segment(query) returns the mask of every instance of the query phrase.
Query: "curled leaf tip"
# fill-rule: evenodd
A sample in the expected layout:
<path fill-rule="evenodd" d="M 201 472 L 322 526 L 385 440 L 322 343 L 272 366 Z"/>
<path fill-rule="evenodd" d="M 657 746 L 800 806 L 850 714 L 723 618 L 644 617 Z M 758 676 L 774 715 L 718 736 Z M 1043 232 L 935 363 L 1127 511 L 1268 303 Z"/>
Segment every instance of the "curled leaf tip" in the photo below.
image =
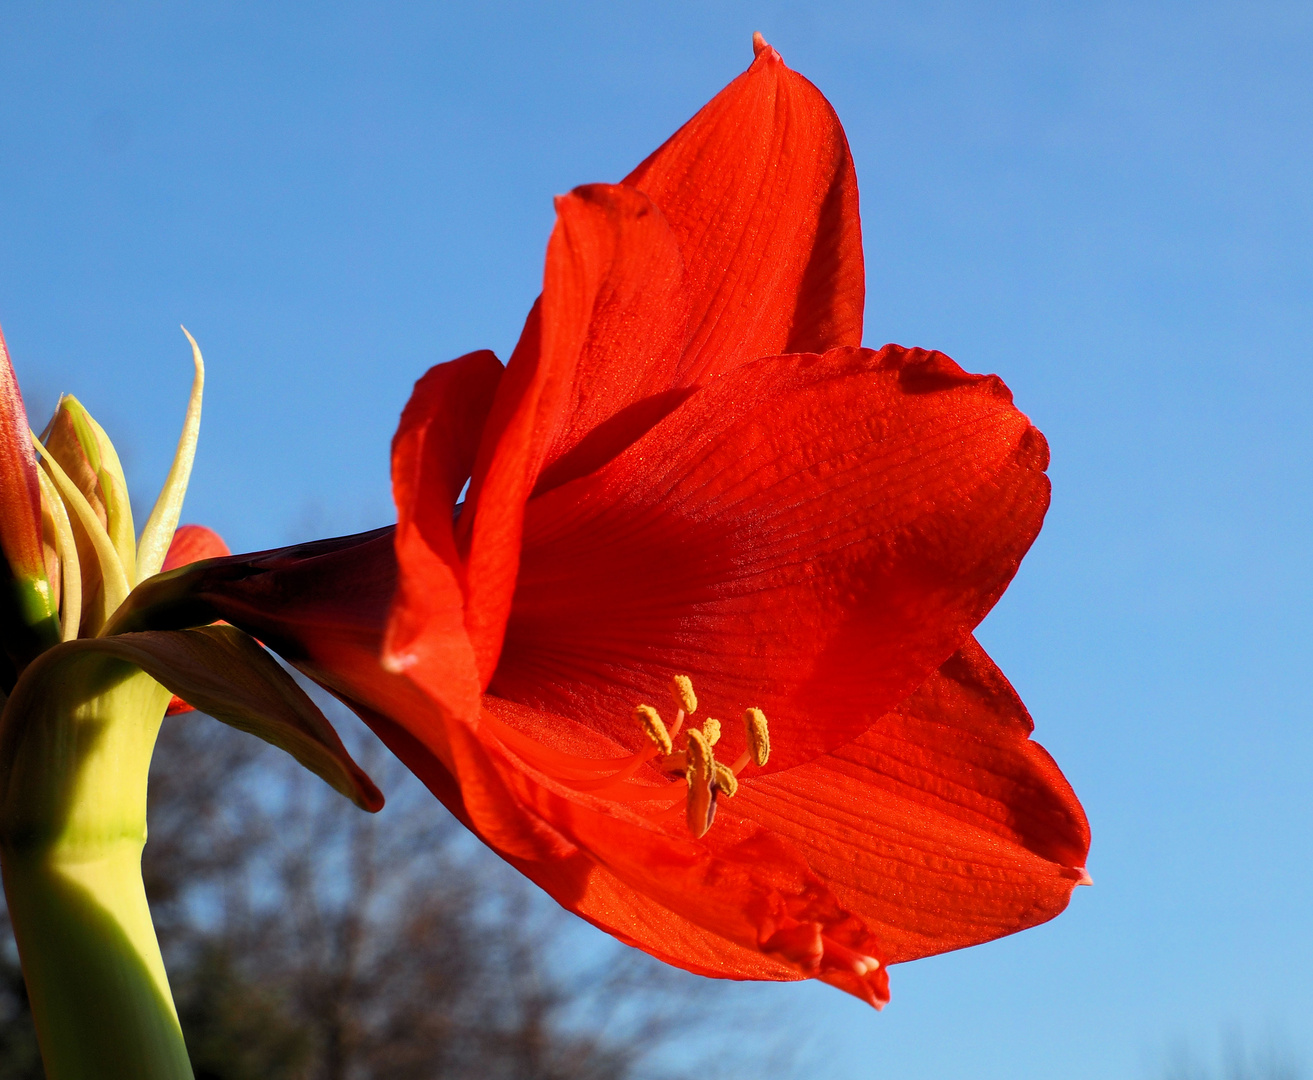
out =
<path fill-rule="evenodd" d="M 182 330 L 191 345 L 195 372 L 183 427 L 170 471 L 142 533 L 137 552 L 137 580 L 141 580 L 160 572 L 176 530 L 192 469 L 199 435 L 205 371 L 202 354 L 195 340 L 184 326 Z"/>

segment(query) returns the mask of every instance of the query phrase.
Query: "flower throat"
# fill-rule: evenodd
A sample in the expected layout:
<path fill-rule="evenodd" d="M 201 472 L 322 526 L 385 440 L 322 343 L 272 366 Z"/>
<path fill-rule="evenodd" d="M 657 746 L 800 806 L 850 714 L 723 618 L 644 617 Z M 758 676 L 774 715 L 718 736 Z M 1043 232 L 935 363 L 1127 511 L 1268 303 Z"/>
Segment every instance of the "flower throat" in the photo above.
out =
<path fill-rule="evenodd" d="M 675 715 L 669 727 L 655 707 L 643 703 L 634 707 L 632 717 L 650 744 L 634 754 L 612 759 L 588 758 L 547 747 L 499 719 L 483 714 L 505 743 L 525 759 L 575 791 L 618 802 L 644 803 L 661 801 L 671 804 L 649 816 L 661 822 L 683 813 L 690 833 L 697 839 L 705 835 L 714 821 L 719 797 L 733 798 L 738 789 L 738 777 L 748 765 L 765 766 L 771 753 L 766 715 L 758 708 L 747 708 L 743 715 L 747 747 L 730 766 L 715 759 L 715 748 L 721 736 L 722 722 L 709 717 L 698 727 L 685 723 L 699 706 L 690 677 L 676 674 L 669 682 Z M 633 779 L 648 762 L 676 782 L 666 785 L 642 784 Z M 684 734 L 683 748 L 677 751 L 675 739 Z"/>

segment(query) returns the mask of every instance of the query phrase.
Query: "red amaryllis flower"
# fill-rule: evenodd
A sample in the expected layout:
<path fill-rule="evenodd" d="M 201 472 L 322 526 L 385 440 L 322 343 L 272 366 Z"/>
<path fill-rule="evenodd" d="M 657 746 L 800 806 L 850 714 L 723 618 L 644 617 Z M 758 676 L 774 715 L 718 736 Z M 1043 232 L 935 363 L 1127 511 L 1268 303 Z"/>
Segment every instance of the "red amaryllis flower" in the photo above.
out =
<path fill-rule="evenodd" d="M 1012 578 L 1048 507 L 1047 446 L 996 377 L 968 375 L 941 353 L 860 346 L 864 283 L 855 176 L 840 122 L 820 93 L 759 40 L 755 62 L 621 184 L 585 186 L 559 199 L 541 293 L 506 369 L 487 351 L 435 367 L 417 385 L 392 446 L 397 530 L 201 564 L 140 589 L 121 628 L 226 618 L 275 648 L 354 707 L 467 825 L 565 906 L 625 941 L 695 973 L 747 979 L 822 978 L 879 1006 L 888 999 L 886 965 L 987 940 L 1052 918 L 1082 879 L 1089 834 L 1079 803 L 1048 754 L 1028 739 L 1032 722 L 1012 688 L 970 635 Z"/>

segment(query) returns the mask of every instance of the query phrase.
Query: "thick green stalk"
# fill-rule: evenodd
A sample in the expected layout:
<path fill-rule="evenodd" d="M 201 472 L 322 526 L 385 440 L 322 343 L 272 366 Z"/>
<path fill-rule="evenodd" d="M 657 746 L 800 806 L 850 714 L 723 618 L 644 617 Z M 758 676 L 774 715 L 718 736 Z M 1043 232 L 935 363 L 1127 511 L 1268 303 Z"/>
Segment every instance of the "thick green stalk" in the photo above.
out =
<path fill-rule="evenodd" d="M 170 693 L 134 665 L 96 652 L 69 656 L 66 646 L 60 663 L 47 663 L 48 653 L 34 662 L 6 703 L 0 733 L 0 857 L 5 888 L 48 1080 L 190 1080 L 192 1074 L 145 896 L 141 873 L 141 855 L 146 837 L 146 787 L 151 755 Z"/>

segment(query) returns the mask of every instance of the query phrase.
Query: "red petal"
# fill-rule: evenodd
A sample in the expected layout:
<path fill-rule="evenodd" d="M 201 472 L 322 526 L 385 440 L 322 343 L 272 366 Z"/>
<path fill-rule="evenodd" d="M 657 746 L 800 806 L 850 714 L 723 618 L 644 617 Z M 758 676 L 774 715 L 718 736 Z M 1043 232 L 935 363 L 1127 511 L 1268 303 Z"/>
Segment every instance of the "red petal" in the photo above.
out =
<path fill-rule="evenodd" d="M 736 837 L 720 832 L 716 849 L 687 837 L 678 825 L 669 836 L 644 819 L 622 810 L 618 821 L 605 804 L 557 788 L 499 747 L 495 738 L 470 739 L 463 723 L 450 724 L 460 782 L 426 743 L 412 711 L 404 723 L 357 707 L 370 727 L 460 820 L 564 906 L 621 940 L 684 969 L 711 977 L 792 980 L 811 974 L 842 985 L 834 970 L 802 971 L 798 964 L 762 952 L 763 918 L 769 932 L 772 902 L 777 916 L 788 909 L 828 919 L 837 933 L 871 940 L 858 921 L 846 916 L 797 853 L 750 826 Z M 573 729 L 582 749 L 613 757 L 619 748 L 564 718 L 536 715 L 529 723 L 558 736 Z M 889 999 L 883 970 L 861 984 L 842 987 L 878 1005 Z M 502 716 L 527 710 L 490 698 L 485 700 Z M 613 860 L 625 867 L 626 881 L 607 867 Z M 653 898 L 652 892 L 671 900 L 682 914 Z M 538 814 L 545 808 L 554 825 Z"/>
<path fill-rule="evenodd" d="M 504 370 L 492 352 L 480 351 L 432 368 L 418 383 L 405 409 L 392 446 L 393 491 L 398 511 L 396 549 L 400 577 L 384 649 L 384 661 L 393 671 L 415 670 L 447 709 L 469 717 L 477 713 L 480 688 L 464 620 L 464 586 L 452 525 L 455 503 L 472 468 L 476 448 Z"/>
<path fill-rule="evenodd" d="M 734 718 L 750 705 L 765 709 L 773 732 L 770 769 L 793 766 L 850 741 L 907 696 L 955 651 L 1000 595 L 1039 529 L 1048 501 L 1047 448 L 997 379 L 966 375 L 945 356 L 890 347 L 880 353 L 840 349 L 825 356 L 769 358 L 709 383 L 604 469 L 529 502 L 519 587 L 492 693 L 584 721 L 623 745 L 636 746 L 640 737 L 628 714 L 638 700 L 663 702 L 671 673 L 690 673 L 708 715 Z M 722 757 L 731 761 L 744 743 L 742 728 L 727 723 Z"/>
<path fill-rule="evenodd" d="M 864 277 L 856 179 L 846 139 L 832 107 L 811 83 L 786 67 L 776 52 L 767 45 L 746 72 L 732 82 L 624 181 L 647 193 L 664 214 L 681 245 L 692 306 L 687 370 L 692 380 L 764 356 L 792 352 L 822 352 L 834 347 L 861 345 Z"/>
<path fill-rule="evenodd" d="M 500 721 L 547 728 L 560 733 L 573 722 L 486 697 L 485 720 L 472 730 L 460 722 L 449 725 L 456 774 L 468 823 L 490 844 L 520 860 L 564 862 L 574 868 L 543 879 L 561 902 L 572 909 L 578 905 L 585 862 L 573 861 L 579 850 L 624 884 L 677 916 L 748 951 L 761 951 L 807 976 L 823 975 L 820 954 L 801 953 L 777 935 L 781 929 L 807 922 L 851 948 L 878 955 L 880 947 L 870 933 L 840 905 L 792 847 L 750 823 L 732 820 L 718 825 L 700 841 L 689 836 L 681 821 L 654 820 L 663 803 L 642 810 L 573 790 L 524 761 L 500 742 L 494 730 Z M 663 801 L 683 804 L 679 789 Z M 583 729 L 578 736 L 598 740 Z"/>
<path fill-rule="evenodd" d="M 509 862 L 567 908 L 624 943 L 641 949 L 666 963 L 702 976 L 740 980 L 792 981 L 807 977 L 799 968 L 756 949 L 750 949 L 700 927 L 623 882 L 603 866 L 580 852 L 570 859 L 534 862 L 508 858 Z M 879 1008 L 889 1001 L 887 972 L 883 968 L 863 978 L 827 967 L 814 975 Z"/>
<path fill-rule="evenodd" d="M 228 556 L 231 552 L 226 544 L 218 534 L 207 527 L 193 524 L 185 524 L 176 529 L 160 571 L 165 572 L 206 559 Z M 194 711 L 194 707 L 175 694 L 167 707 L 166 715 L 172 716 Z"/>
<path fill-rule="evenodd" d="M 496 661 L 515 583 L 524 505 L 545 466 L 567 454 L 549 482 L 556 483 L 590 469 L 628 443 L 658 416 L 617 416 L 623 408 L 650 391 L 668 389 L 682 347 L 686 324 L 679 292 L 681 268 L 675 240 L 646 197 L 626 188 L 602 185 L 581 189 L 557 200 L 558 220 L 548 247 L 542 299 L 530 315 L 493 403 L 458 533 L 468 572 L 466 622 L 485 684 Z"/>
<path fill-rule="evenodd" d="M 231 552 L 226 544 L 216 532 L 204 526 L 189 524 L 184 524 L 175 531 L 160 572 L 167 572 L 176 568 L 206 559 L 228 556 Z"/>
<path fill-rule="evenodd" d="M 804 977 L 798 970 L 755 949 L 746 948 L 699 927 L 626 884 L 601 865 L 580 852 L 570 859 L 533 862 L 511 858 L 507 860 L 564 906 L 622 942 L 640 948 L 667 963 L 706 977 L 791 981 Z"/>
<path fill-rule="evenodd" d="M 972 638 L 922 688 L 853 743 L 796 769 L 743 783 L 729 809 L 771 829 L 799 849 L 840 900 L 877 933 L 894 963 L 990 940 L 1052 918 L 1066 906 L 1088 852 L 1089 832 L 1084 813 L 1066 780 L 1043 748 L 1028 739 L 1030 719 L 1014 690 Z"/>
<path fill-rule="evenodd" d="M 562 355 L 561 377 L 566 381 L 560 419 L 545 459 L 548 465 L 536 486 L 540 491 L 592 471 L 619 452 L 679 401 L 653 397 L 675 388 L 687 330 L 687 303 L 683 289 L 683 266 L 676 240 L 659 211 L 643 193 L 622 186 L 597 184 L 579 188 L 557 201 L 557 235 L 549 249 L 544 289 L 544 316 L 565 329 L 559 344 L 546 343 Z M 578 356 L 571 371 L 565 359 L 572 353 Z"/>
<path fill-rule="evenodd" d="M 0 549 L 15 578 L 22 580 L 44 580 L 46 572 L 42 543 L 41 498 L 30 426 L 3 336 L 0 331 Z"/>

